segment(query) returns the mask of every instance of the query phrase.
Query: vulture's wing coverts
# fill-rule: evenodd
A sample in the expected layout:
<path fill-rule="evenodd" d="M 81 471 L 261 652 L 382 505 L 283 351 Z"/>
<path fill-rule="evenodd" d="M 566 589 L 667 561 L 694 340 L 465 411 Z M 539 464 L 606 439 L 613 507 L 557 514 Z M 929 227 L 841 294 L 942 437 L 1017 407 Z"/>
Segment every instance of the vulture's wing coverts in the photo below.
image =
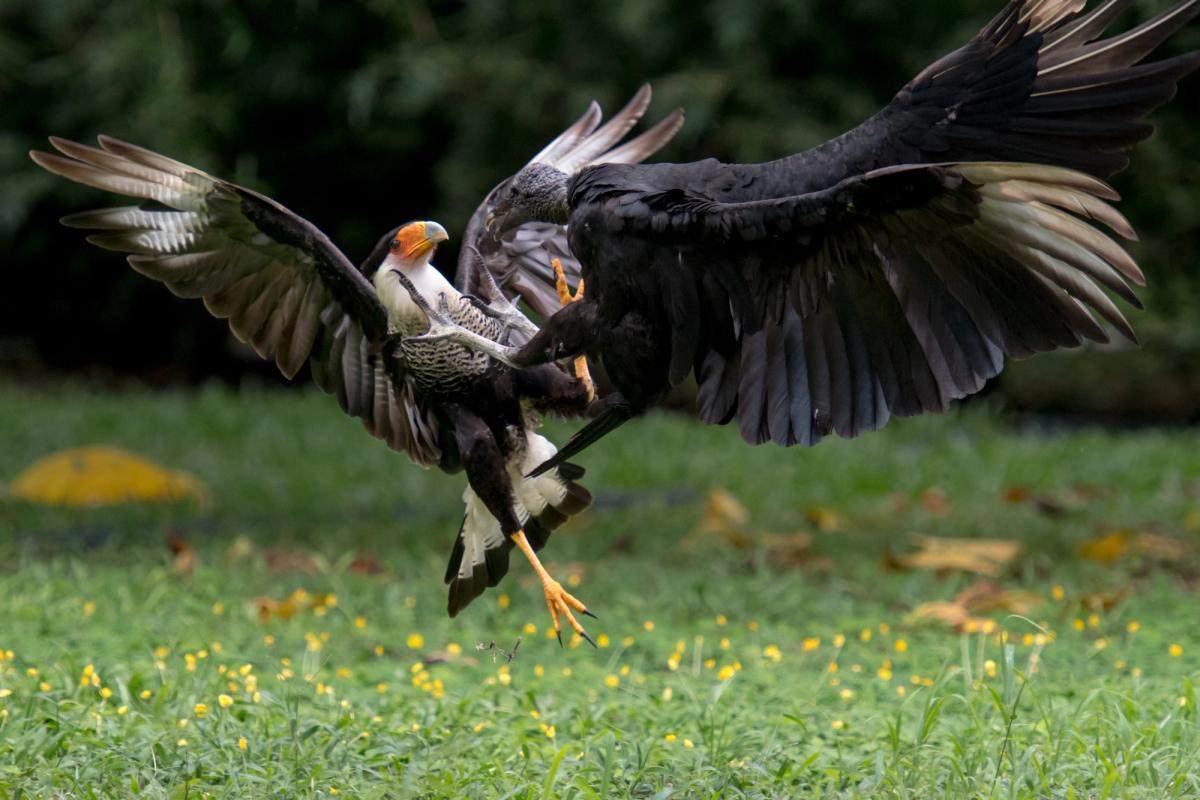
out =
<path fill-rule="evenodd" d="M 943 410 L 950 401 L 976 391 L 1002 368 L 1005 359 L 1108 338 L 1093 313 L 1132 340 L 1133 332 L 1107 292 L 1138 306 L 1131 284 L 1142 284 L 1142 272 L 1101 227 L 1133 239 L 1133 229 L 1110 204 L 1118 195 L 1099 179 L 1127 166 L 1129 148 L 1152 132 L 1147 114 L 1174 96 L 1177 81 L 1200 66 L 1200 51 L 1143 63 L 1156 47 L 1200 13 L 1200 0 L 1185 0 L 1127 32 L 1101 39 L 1105 28 L 1132 0 L 1106 0 L 1088 11 L 1084 0 L 1014 0 L 969 43 L 927 68 L 869 121 L 817 148 L 764 164 L 724 164 L 712 159 L 688 164 L 602 165 L 571 173 L 535 163 L 517 175 L 505 200 L 521 218 L 539 203 L 524 199 L 533 190 L 564 199 L 545 216 L 569 222 L 570 246 L 581 265 L 589 297 L 558 312 L 511 361 L 520 365 L 584 351 L 599 357 L 617 391 L 600 402 L 599 415 L 542 468 L 574 455 L 694 371 L 698 382 L 700 414 L 709 423 L 736 421 L 750 443 L 813 444 L 831 432 L 848 437 L 883 426 L 891 416 Z"/>
<path fill-rule="evenodd" d="M 565 225 L 530 220 L 499 236 L 490 233 L 485 223 L 510 185 L 511 176 L 493 188 L 474 212 L 466 228 L 456 274 L 456 285 L 468 293 L 487 294 L 478 284 L 477 269 L 486 269 L 506 296 L 519 296 L 543 319 L 558 311 L 559 305 L 552 260 L 559 259 L 570 285 L 578 284 L 580 265 L 570 252 Z M 625 106 L 603 125 L 601 107 L 593 101 L 584 114 L 532 158 L 531 162 L 547 163 L 569 174 L 590 165 L 603 163 L 638 164 L 664 147 L 680 129 L 684 120 L 683 110 L 675 110 L 646 131 L 624 143 L 619 143 L 643 117 L 651 101 L 651 88 L 647 83 L 639 89 Z"/>
<path fill-rule="evenodd" d="M 441 454 L 435 417 L 416 397 L 398 361 L 377 356 L 387 336 L 387 315 L 370 282 L 317 228 L 269 198 L 148 150 L 101 135 L 99 149 L 56 138 L 50 140 L 59 153 L 31 152 L 32 159 L 45 169 L 82 184 L 143 200 L 142 205 L 77 213 L 63 219 L 68 226 L 98 231 L 87 238 L 94 245 L 126 253 L 133 269 L 166 285 L 177 297 L 202 298 L 211 314 L 226 319 L 237 338 L 250 343 L 261 357 L 272 359 L 289 379 L 307 362 L 317 385 L 336 396 L 344 411 L 361 419 L 369 432 L 422 465 L 438 464 Z"/>

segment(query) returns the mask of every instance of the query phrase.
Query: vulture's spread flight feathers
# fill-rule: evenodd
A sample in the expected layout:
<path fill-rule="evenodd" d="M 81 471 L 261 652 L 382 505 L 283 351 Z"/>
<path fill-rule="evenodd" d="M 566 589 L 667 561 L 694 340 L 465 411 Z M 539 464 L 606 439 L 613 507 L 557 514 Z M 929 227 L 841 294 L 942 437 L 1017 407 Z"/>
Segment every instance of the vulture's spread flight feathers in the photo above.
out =
<path fill-rule="evenodd" d="M 1200 52 L 1142 64 L 1155 47 L 1200 13 L 1200 0 L 1185 0 L 1126 33 L 1101 39 L 1104 29 L 1131 1 L 1107 0 L 1089 11 L 1082 0 L 1014 0 L 969 43 L 927 68 L 870 121 L 812 150 L 763 164 L 724 164 L 712 159 L 688 164 L 601 165 L 572 172 L 535 164 L 520 173 L 500 205 L 520 221 L 548 197 L 557 199 L 547 217 L 569 220 L 570 248 L 581 264 L 588 298 L 561 310 L 511 361 L 522 365 L 585 351 L 601 359 L 617 392 L 598 402 L 599 415 L 543 467 L 572 456 L 693 372 L 698 380 L 700 415 L 710 423 L 737 422 L 746 441 L 813 444 L 832 431 L 846 437 L 881 427 L 891 416 L 943 410 L 950 401 L 976 391 L 1001 369 L 1004 359 L 1108 338 L 1094 314 L 1131 340 L 1134 334 L 1108 292 L 1137 307 L 1131 284 L 1142 284 L 1142 272 L 1104 229 L 1129 239 L 1135 232 L 1110 204 L 1118 195 L 1099 179 L 1127 166 L 1127 149 L 1153 131 L 1145 116 L 1174 95 L 1177 81 L 1200 65 Z"/>
<path fill-rule="evenodd" d="M 576 284 L 581 268 L 568 247 L 566 225 L 531 220 L 497 237 L 485 223 L 512 182 L 511 176 L 493 188 L 478 207 L 467 224 L 457 268 L 456 283 L 465 291 L 487 296 L 487 289 L 478 285 L 478 269 L 486 268 L 505 295 L 521 297 L 543 320 L 560 307 L 551 260 L 558 259 L 569 282 Z M 650 86 L 645 83 L 618 113 L 601 126 L 602 114 L 599 105 L 593 102 L 584 114 L 544 148 L 529 162 L 547 164 L 568 173 L 599 163 L 638 164 L 664 147 L 683 125 L 683 110 L 676 109 L 648 130 L 624 143 L 619 143 L 645 114 L 652 96 Z"/>

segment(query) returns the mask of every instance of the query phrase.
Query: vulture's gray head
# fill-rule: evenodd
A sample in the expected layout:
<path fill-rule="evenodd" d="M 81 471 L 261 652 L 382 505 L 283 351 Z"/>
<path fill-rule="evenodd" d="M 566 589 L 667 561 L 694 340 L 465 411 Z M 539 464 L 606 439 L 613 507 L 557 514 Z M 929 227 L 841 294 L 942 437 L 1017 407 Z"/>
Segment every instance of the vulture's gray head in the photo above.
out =
<path fill-rule="evenodd" d="M 567 185 L 570 176 L 559 170 L 542 162 L 532 162 L 516 173 L 502 192 L 497 204 L 488 216 L 487 227 L 497 236 L 526 222 L 535 221 L 566 225 L 569 215 Z"/>

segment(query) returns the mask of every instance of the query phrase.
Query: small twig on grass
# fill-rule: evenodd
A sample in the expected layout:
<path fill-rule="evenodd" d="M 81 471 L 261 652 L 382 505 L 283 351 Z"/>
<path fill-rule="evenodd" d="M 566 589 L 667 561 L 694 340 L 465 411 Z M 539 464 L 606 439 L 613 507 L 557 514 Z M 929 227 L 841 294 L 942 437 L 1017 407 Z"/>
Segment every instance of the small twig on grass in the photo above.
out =
<path fill-rule="evenodd" d="M 477 642 L 475 646 L 478 651 L 492 651 L 493 663 L 495 663 L 498 656 L 503 656 L 506 663 L 511 663 L 515 658 L 522 639 L 518 637 L 511 651 L 507 651 L 503 648 L 497 645 L 494 640 L 488 643 Z"/>

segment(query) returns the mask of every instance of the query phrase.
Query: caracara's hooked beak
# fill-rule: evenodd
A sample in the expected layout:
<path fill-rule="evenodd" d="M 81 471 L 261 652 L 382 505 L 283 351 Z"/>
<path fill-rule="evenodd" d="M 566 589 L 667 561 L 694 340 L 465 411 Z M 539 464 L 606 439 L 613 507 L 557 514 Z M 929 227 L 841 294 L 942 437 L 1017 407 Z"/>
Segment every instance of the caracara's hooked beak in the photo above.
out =
<path fill-rule="evenodd" d="M 406 261 L 411 261 L 423 258 L 432 252 L 440 242 L 448 241 L 449 237 L 445 229 L 438 223 L 431 221 L 416 221 L 403 226 L 396 234 L 390 246 L 391 252 Z"/>

